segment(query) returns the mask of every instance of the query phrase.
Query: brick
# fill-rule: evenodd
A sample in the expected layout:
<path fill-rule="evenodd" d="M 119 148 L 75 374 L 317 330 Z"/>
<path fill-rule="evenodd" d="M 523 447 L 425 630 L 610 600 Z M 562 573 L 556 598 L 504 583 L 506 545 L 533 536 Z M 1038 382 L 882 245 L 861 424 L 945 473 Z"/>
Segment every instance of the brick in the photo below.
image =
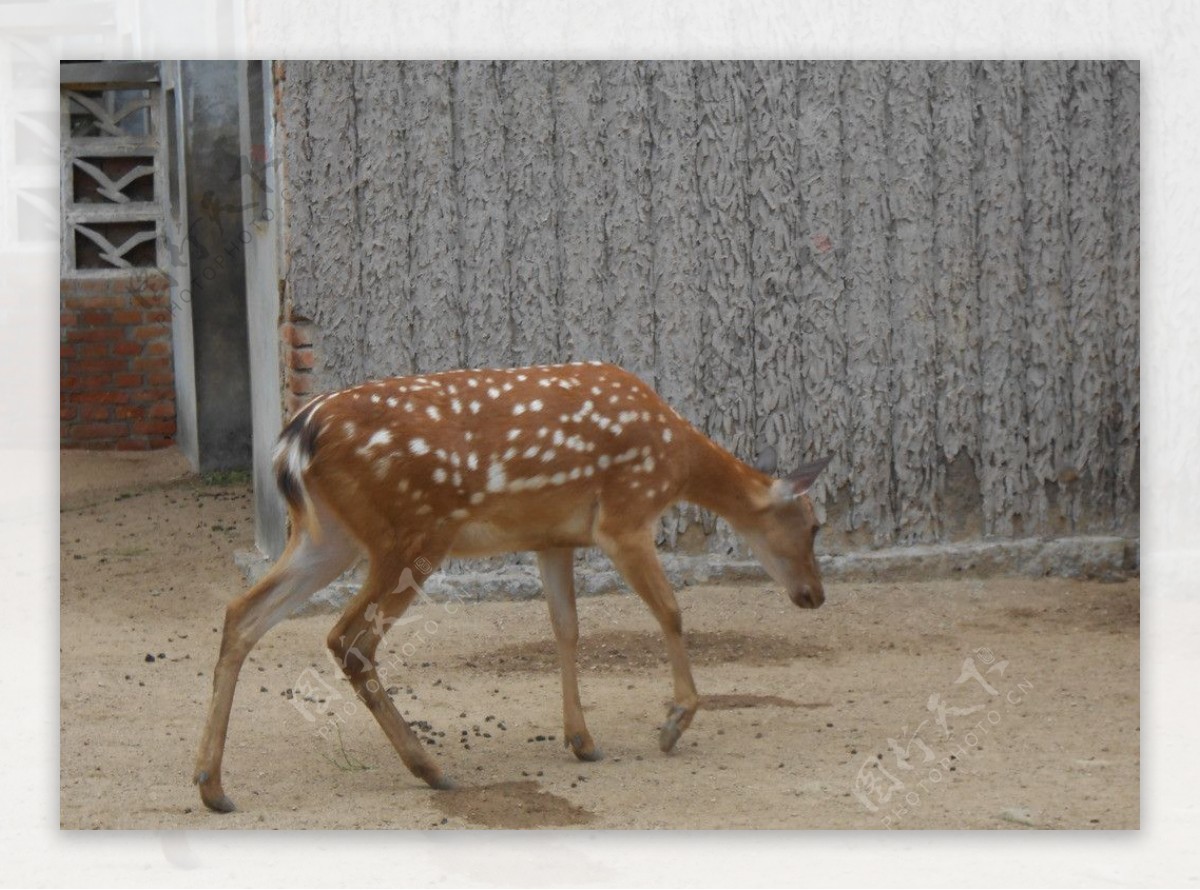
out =
<path fill-rule="evenodd" d="M 72 344 L 63 343 L 65 344 L 60 344 L 60 359 L 73 359 L 76 353 L 75 346 Z"/>
<path fill-rule="evenodd" d="M 164 286 L 160 288 L 153 287 L 140 290 L 134 296 L 133 303 L 140 308 L 146 309 L 170 307 L 170 294 L 164 280 Z"/>
<path fill-rule="evenodd" d="M 170 355 L 158 356 L 154 356 L 142 355 L 130 361 L 130 369 L 134 371 L 149 373 L 171 370 L 172 366 Z"/>
<path fill-rule="evenodd" d="M 98 327 L 96 328 L 81 328 L 71 329 L 66 332 L 67 340 L 71 342 L 87 342 L 108 341 L 124 339 L 124 330 L 114 327 Z"/>
<path fill-rule="evenodd" d="M 146 415 L 152 418 L 163 419 L 176 417 L 176 409 L 174 401 L 169 401 L 163 400 L 150 405 Z"/>
<path fill-rule="evenodd" d="M 145 374 L 145 383 L 150 386 L 173 386 L 175 381 L 173 371 L 159 371 L 149 372 Z"/>
<path fill-rule="evenodd" d="M 128 434 L 129 425 L 125 423 L 97 423 L 95 424 L 76 424 L 71 431 L 73 438 L 77 440 L 114 439 Z"/>
<path fill-rule="evenodd" d="M 128 332 L 128 336 L 132 339 L 142 342 L 153 340 L 158 338 L 169 337 L 170 333 L 170 326 L 165 324 L 154 324 L 152 325 L 143 325 L 135 327 Z"/>
<path fill-rule="evenodd" d="M 309 347 L 313 345 L 314 324 L 305 322 L 287 322 L 282 325 L 281 338 L 282 342 L 293 347 Z"/>
<path fill-rule="evenodd" d="M 125 341 L 112 344 L 112 351 L 114 355 L 125 356 L 140 356 L 144 349 L 144 344 L 132 341 Z"/>
<path fill-rule="evenodd" d="M 147 308 L 142 314 L 146 323 L 160 323 L 165 322 L 169 323 L 171 320 L 171 313 L 169 308 Z"/>
<path fill-rule="evenodd" d="M 175 396 L 174 387 L 148 387 L 141 390 L 137 393 L 137 397 L 144 403 L 167 400 L 173 401 Z"/>
<path fill-rule="evenodd" d="M 116 406 L 112 411 L 112 415 L 114 419 L 123 420 L 140 420 L 145 418 L 147 413 L 144 406 L 135 404 Z"/>
<path fill-rule="evenodd" d="M 108 388 L 109 382 L 104 376 L 82 375 L 72 375 L 60 378 L 60 394 L 62 399 L 66 401 L 79 401 L 74 397 L 79 393 L 96 391 Z"/>
<path fill-rule="evenodd" d="M 309 371 L 313 369 L 315 362 L 314 352 L 310 349 L 292 349 L 290 357 L 290 365 L 292 369 L 297 370 Z"/>
<path fill-rule="evenodd" d="M 112 310 L 124 308 L 129 304 L 124 296 L 80 294 L 68 296 L 64 300 L 65 307 L 69 310 L 108 309 Z"/>
<path fill-rule="evenodd" d="M 130 393 L 123 391 L 118 391 L 104 390 L 106 391 L 84 392 L 76 393 L 70 401 L 81 403 L 93 403 L 126 404 L 132 401 Z"/>
<path fill-rule="evenodd" d="M 156 435 L 173 436 L 176 430 L 175 420 L 144 420 L 132 422 L 132 432 L 141 435 Z"/>
<path fill-rule="evenodd" d="M 111 320 L 113 324 L 122 325 L 138 325 L 144 323 L 146 314 L 143 310 L 134 308 L 135 309 L 125 309 L 113 310 L 111 314 Z"/>
<path fill-rule="evenodd" d="M 126 370 L 127 364 L 124 360 L 108 358 L 77 359 L 73 365 L 73 370 L 81 373 L 108 373 Z"/>
<path fill-rule="evenodd" d="M 60 314 L 60 327 L 64 328 L 73 327 L 78 324 L 78 314 L 75 312 L 62 311 Z"/>
<path fill-rule="evenodd" d="M 78 416 L 79 410 L 77 406 L 60 404 L 60 421 L 72 421 Z"/>
<path fill-rule="evenodd" d="M 117 323 L 113 318 L 114 313 L 119 310 L 86 310 L 79 313 L 80 323 L 84 326 L 108 326 Z"/>
<path fill-rule="evenodd" d="M 145 344 L 143 355 L 150 356 L 163 356 L 171 354 L 171 344 L 169 340 L 162 340 Z"/>
<path fill-rule="evenodd" d="M 101 341 L 97 342 L 84 342 L 77 344 L 76 351 L 76 356 L 80 359 L 110 358 L 112 347 L 119 344 L 113 344 L 108 341 Z"/>
<path fill-rule="evenodd" d="M 139 387 L 143 385 L 145 375 L 127 372 L 115 374 L 112 379 L 112 386 L 126 389 Z"/>
<path fill-rule="evenodd" d="M 313 388 L 313 382 L 310 374 L 303 372 L 295 372 L 289 375 L 288 386 L 291 392 L 298 395 L 304 395 L 312 392 Z"/>
<path fill-rule="evenodd" d="M 81 419 L 86 422 L 106 422 L 114 418 L 112 406 L 104 404 L 84 405 L 79 411 Z"/>

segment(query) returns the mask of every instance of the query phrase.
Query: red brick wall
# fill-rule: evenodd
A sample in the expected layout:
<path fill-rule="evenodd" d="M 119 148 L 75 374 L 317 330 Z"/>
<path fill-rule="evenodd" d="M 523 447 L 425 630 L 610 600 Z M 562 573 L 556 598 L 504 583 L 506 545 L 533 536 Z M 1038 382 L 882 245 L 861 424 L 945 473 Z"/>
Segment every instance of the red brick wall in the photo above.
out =
<path fill-rule="evenodd" d="M 285 420 L 295 414 L 314 394 L 314 384 L 312 372 L 314 365 L 313 338 L 313 323 L 309 320 L 292 314 L 289 320 L 282 325 L 281 334 L 284 374 Z"/>
<path fill-rule="evenodd" d="M 176 430 L 169 285 L 165 275 L 140 273 L 130 276 L 62 278 L 60 284 L 60 425 L 61 447 L 130 450 L 143 450 L 173 445 Z"/>

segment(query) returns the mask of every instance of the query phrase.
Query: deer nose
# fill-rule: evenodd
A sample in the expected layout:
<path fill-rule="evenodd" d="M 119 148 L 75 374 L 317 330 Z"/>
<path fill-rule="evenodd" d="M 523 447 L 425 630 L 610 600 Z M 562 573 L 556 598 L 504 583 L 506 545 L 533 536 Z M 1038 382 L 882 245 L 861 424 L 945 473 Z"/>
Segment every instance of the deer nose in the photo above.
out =
<path fill-rule="evenodd" d="M 821 583 L 812 584 L 806 583 L 800 585 L 791 592 L 790 598 L 796 606 L 803 608 L 817 608 L 824 602 L 825 598 Z"/>

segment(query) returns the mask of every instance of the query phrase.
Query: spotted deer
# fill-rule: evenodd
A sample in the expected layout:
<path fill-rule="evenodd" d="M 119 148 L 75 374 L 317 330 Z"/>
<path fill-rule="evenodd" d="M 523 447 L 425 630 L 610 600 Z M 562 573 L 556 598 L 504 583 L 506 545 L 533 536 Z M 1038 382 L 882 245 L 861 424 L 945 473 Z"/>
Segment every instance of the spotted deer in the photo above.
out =
<path fill-rule="evenodd" d="M 283 429 L 274 456 L 274 471 L 289 513 L 291 534 L 281 558 L 257 585 L 229 604 L 195 776 L 204 804 L 217 812 L 234 809 L 221 784 L 221 763 L 235 687 L 242 662 L 265 632 L 362 557 L 368 565 L 366 581 L 328 635 L 327 644 L 361 700 L 368 706 L 409 771 L 436 789 L 453 785 L 403 719 L 380 684 L 375 659 L 381 627 L 397 620 L 418 594 L 410 566 L 429 572 L 446 557 L 474 557 L 529 550 L 536 552 L 561 666 L 564 738 L 576 757 L 589 762 L 602 756 L 584 721 L 576 674 L 577 623 L 573 571 L 574 549 L 598 545 L 661 624 L 673 676 L 675 698 L 660 732 L 660 750 L 670 752 L 693 718 L 699 702 L 683 640 L 680 611 L 655 549 L 656 520 L 670 504 L 682 499 L 713 511 L 727 520 L 798 607 L 816 608 L 825 598 L 813 550 L 818 524 L 806 492 L 829 460 L 819 460 L 777 480 L 741 461 L 700 433 L 636 376 L 609 363 L 579 363 L 507 369 L 464 370 L 373 381 L 317 397 L 300 410 Z"/>

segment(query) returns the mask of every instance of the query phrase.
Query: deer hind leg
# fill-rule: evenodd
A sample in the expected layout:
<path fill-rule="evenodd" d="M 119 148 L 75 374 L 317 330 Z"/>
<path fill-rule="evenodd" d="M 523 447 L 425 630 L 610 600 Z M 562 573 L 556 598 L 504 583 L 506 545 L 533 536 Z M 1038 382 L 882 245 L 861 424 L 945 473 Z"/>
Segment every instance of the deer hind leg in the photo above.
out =
<path fill-rule="evenodd" d="M 578 627 L 573 572 L 573 548 L 563 548 L 542 551 L 537 554 L 540 573 L 546 594 L 561 667 L 563 702 L 564 744 L 570 746 L 578 760 L 593 761 L 601 759 L 602 753 L 596 746 L 586 726 L 579 695 L 576 664 L 578 637 Z"/>
<path fill-rule="evenodd" d="M 266 632 L 316 592 L 334 580 L 360 557 L 354 542 L 331 523 L 326 523 L 319 544 L 302 531 L 294 531 L 281 557 L 264 578 L 246 593 L 232 601 L 227 607 L 220 653 L 214 673 L 212 698 L 199 750 L 194 778 L 205 806 L 219 812 L 231 812 L 235 807 L 222 789 L 221 768 L 232 703 L 239 674 L 245 658 Z"/>
<path fill-rule="evenodd" d="M 398 620 L 418 594 L 416 580 L 408 569 L 408 561 L 391 552 L 372 555 L 367 581 L 359 593 L 347 608 L 328 636 L 328 645 L 356 692 L 375 718 L 410 772 L 435 789 L 452 789 L 455 785 L 446 777 L 395 707 L 381 682 L 375 656 L 377 648 L 387 628 Z"/>
<path fill-rule="evenodd" d="M 603 520 L 597 535 L 597 542 L 638 595 L 645 601 L 659 622 L 663 632 L 673 676 L 675 701 L 660 732 L 660 750 L 669 752 L 692 721 L 699 702 L 683 640 L 681 614 L 671 586 L 663 570 L 655 548 L 652 529 L 631 531 L 605 530 Z"/>

